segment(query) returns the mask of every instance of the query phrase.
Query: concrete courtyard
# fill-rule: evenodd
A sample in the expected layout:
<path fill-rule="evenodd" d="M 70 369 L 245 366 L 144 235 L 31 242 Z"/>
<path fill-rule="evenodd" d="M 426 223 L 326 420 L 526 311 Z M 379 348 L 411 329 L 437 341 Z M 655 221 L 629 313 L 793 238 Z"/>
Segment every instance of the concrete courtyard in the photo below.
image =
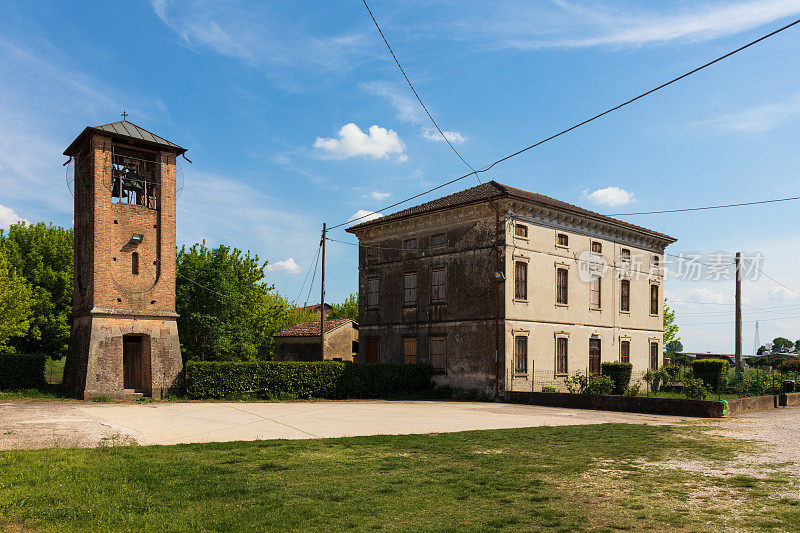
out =
<path fill-rule="evenodd" d="M 0 449 L 59 447 L 91 447 L 99 445 L 130 444 L 151 445 L 269 439 L 299 439 L 390 434 L 408 434 L 544 426 L 595 424 L 611 422 L 662 425 L 697 423 L 717 427 L 721 433 L 780 444 L 788 459 L 800 461 L 800 445 L 794 437 L 800 429 L 800 408 L 774 410 L 726 419 L 704 419 L 481 402 L 425 401 L 316 401 L 271 403 L 211 402 L 94 403 L 70 401 L 7 400 L 0 403 Z"/>

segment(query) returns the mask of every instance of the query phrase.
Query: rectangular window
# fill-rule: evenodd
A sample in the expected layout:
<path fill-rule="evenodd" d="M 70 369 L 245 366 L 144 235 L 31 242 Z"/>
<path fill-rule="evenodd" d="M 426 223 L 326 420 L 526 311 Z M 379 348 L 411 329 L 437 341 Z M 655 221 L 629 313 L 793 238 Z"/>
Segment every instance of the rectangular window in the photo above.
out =
<path fill-rule="evenodd" d="M 650 315 L 659 315 L 659 289 L 658 285 L 652 284 L 650 291 Z"/>
<path fill-rule="evenodd" d="M 446 297 L 446 273 L 445 269 L 434 269 L 431 274 L 431 301 L 435 303 L 440 303 L 445 301 Z"/>
<path fill-rule="evenodd" d="M 404 337 L 403 342 L 403 346 L 404 360 L 405 364 L 413 364 L 417 362 L 417 337 Z"/>
<path fill-rule="evenodd" d="M 621 254 L 620 258 L 621 260 L 626 262 L 630 262 L 631 258 L 631 254 L 630 249 L 624 248 L 621 249 Z"/>
<path fill-rule="evenodd" d="M 515 336 L 514 367 L 515 373 L 527 373 L 528 338 L 525 336 Z"/>
<path fill-rule="evenodd" d="M 556 292 L 556 303 L 565 305 L 568 304 L 568 270 L 564 268 L 557 268 Z"/>
<path fill-rule="evenodd" d="M 650 367 L 653 371 L 658 369 L 659 355 L 659 346 L 657 342 L 650 342 Z"/>
<path fill-rule="evenodd" d="M 365 250 L 365 256 L 368 257 L 377 257 L 379 254 L 379 249 L 380 249 L 378 245 L 362 245 L 362 246 Z"/>
<path fill-rule="evenodd" d="M 410 239 L 406 239 L 403 243 L 403 249 L 406 250 L 416 250 L 418 247 L 418 239 L 414 238 Z"/>
<path fill-rule="evenodd" d="M 602 254 L 602 243 L 598 241 L 592 241 L 591 244 L 591 252 L 598 254 Z"/>
<path fill-rule="evenodd" d="M 373 308 L 378 307 L 379 303 L 379 278 L 375 277 L 367 278 L 367 307 Z"/>
<path fill-rule="evenodd" d="M 556 338 L 556 374 L 568 374 L 568 338 Z"/>
<path fill-rule="evenodd" d="M 439 234 L 434 234 L 431 238 L 431 246 L 437 246 L 444 245 L 446 242 L 446 234 L 444 233 L 437 233 Z"/>
<path fill-rule="evenodd" d="M 138 275 L 139 273 L 139 253 L 137 252 L 132 252 L 131 257 L 132 262 L 131 264 L 132 274 L 134 275 Z"/>
<path fill-rule="evenodd" d="M 626 312 L 630 312 L 630 280 L 624 279 L 620 283 L 620 310 Z"/>
<path fill-rule="evenodd" d="M 596 375 L 600 374 L 601 370 L 601 339 L 597 338 L 590 338 L 589 343 L 589 372 Z"/>
<path fill-rule="evenodd" d="M 515 299 L 527 300 L 527 263 L 518 261 L 515 264 Z"/>
<path fill-rule="evenodd" d="M 446 371 L 446 336 L 437 336 L 435 337 L 431 337 L 430 342 L 430 347 L 431 365 L 434 370 L 441 372 Z"/>
<path fill-rule="evenodd" d="M 624 340 L 620 342 L 620 362 L 625 363 L 630 363 L 630 341 Z"/>
<path fill-rule="evenodd" d="M 406 273 L 404 276 L 404 293 L 403 302 L 404 306 L 415 306 L 417 303 L 417 273 Z"/>
<path fill-rule="evenodd" d="M 371 338 L 367 339 L 366 354 L 366 362 L 371 363 L 375 363 L 379 361 L 379 342 L 377 338 Z"/>
<path fill-rule="evenodd" d="M 525 225 L 520 224 L 516 224 L 515 227 L 515 236 L 526 238 L 528 237 L 528 227 Z"/>
<path fill-rule="evenodd" d="M 569 238 L 567 234 L 561 233 L 560 232 L 557 236 L 557 244 L 560 246 L 567 247 L 569 242 Z"/>
<path fill-rule="evenodd" d="M 592 276 L 590 283 L 590 307 L 593 309 L 601 309 L 601 278 L 598 276 Z"/>

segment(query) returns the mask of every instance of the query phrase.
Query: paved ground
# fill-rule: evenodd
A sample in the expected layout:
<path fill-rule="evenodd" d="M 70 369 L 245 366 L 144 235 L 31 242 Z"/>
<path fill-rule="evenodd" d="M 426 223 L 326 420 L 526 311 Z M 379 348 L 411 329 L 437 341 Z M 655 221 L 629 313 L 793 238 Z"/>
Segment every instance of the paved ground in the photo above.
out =
<path fill-rule="evenodd" d="M 559 425 L 593 424 L 611 422 L 669 425 L 690 422 L 717 425 L 721 433 L 779 444 L 792 460 L 800 462 L 800 443 L 796 438 L 800 429 L 800 407 L 756 413 L 733 419 L 715 420 L 494 403 L 431 401 L 323 401 L 268 403 L 92 403 L 69 401 L 0 400 L 0 449 L 56 447 L 90 447 L 102 444 L 123 444 L 135 442 L 142 445 L 285 438 L 294 439 L 384 434 L 402 434 Z"/>

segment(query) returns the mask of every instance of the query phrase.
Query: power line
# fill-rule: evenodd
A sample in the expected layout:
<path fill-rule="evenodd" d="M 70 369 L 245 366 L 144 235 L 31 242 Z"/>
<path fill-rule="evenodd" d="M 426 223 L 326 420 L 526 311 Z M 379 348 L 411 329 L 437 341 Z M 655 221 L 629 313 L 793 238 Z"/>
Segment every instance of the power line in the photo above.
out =
<path fill-rule="evenodd" d="M 773 203 L 796 200 L 800 200 L 800 196 L 796 197 L 791 197 L 776 199 L 760 201 L 736 203 L 730 204 L 709 206 L 689 208 L 641 212 L 616 213 L 611 214 L 607 216 L 623 216 L 642 215 L 655 214 L 672 213 L 696 211 L 716 209 L 735 207 L 755 205 Z"/>
<path fill-rule="evenodd" d="M 474 171 L 476 174 L 486 172 L 498 164 L 517 156 L 589 123 L 677 82 L 750 47 L 800 23 L 800 18 L 786 25 L 719 57 L 632 98 L 557 133 L 519 150 L 501 158 L 482 168 Z M 474 174 L 471 172 L 398 202 L 394 203 L 379 210 L 384 210 L 392 208 L 429 193 L 461 180 Z M 364 215 L 349 220 L 329 228 L 329 230 L 335 229 L 371 215 Z"/>
<path fill-rule="evenodd" d="M 305 300 L 304 307 L 307 306 L 313 286 L 316 275 L 318 263 L 319 263 L 319 254 L 318 252 L 313 271 L 314 272 L 309 287 L 307 295 Z M 320 244 L 320 249 L 321 251 L 322 244 Z M 324 309 L 321 309 L 321 312 L 324 312 Z"/>
<path fill-rule="evenodd" d="M 473 168 L 458 151 L 444 133 L 423 102 L 413 85 L 395 54 L 371 10 L 366 0 L 362 0 L 364 5 L 367 10 L 379 33 L 408 85 L 425 112 L 441 136 L 450 148 L 456 155 L 472 172 L 477 178 L 478 174 Z"/>
<path fill-rule="evenodd" d="M 753 268 L 766 277 L 771 280 L 778 285 L 796 294 L 800 295 L 800 292 L 782 283 L 771 276 L 767 274 L 759 268 L 748 259 L 744 258 L 744 260 L 751 264 Z"/>
<path fill-rule="evenodd" d="M 298 293 L 298 298 L 294 301 L 298 304 L 301 297 L 302 297 L 302 293 L 309 276 L 311 272 L 311 266 L 312 262 L 310 262 L 307 270 L 306 275 Z M 317 252 L 313 263 L 316 263 L 317 258 L 320 252 L 321 246 L 317 248 Z"/>

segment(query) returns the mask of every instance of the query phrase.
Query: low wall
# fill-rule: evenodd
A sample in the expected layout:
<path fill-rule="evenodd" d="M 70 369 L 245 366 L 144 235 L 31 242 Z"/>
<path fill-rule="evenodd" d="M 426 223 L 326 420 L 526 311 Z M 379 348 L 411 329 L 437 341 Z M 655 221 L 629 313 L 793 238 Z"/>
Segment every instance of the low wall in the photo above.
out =
<path fill-rule="evenodd" d="M 779 407 L 779 395 L 769 395 L 765 396 L 750 397 L 728 400 L 728 416 L 733 416 L 753 412 L 768 410 Z M 800 405 L 800 393 L 790 393 L 786 395 L 786 406 L 795 406 Z"/>
<path fill-rule="evenodd" d="M 667 398 L 577 394 L 564 393 L 524 392 L 506 392 L 506 398 L 507 402 L 559 407 L 600 410 L 634 412 L 667 415 L 714 418 L 724 417 L 725 406 L 724 402 L 704 400 L 693 400 L 677 398 Z"/>
<path fill-rule="evenodd" d="M 653 414 L 698 417 L 717 418 L 773 409 L 779 407 L 778 396 L 772 395 L 727 400 L 727 412 L 725 401 L 680 399 L 682 398 L 635 397 L 623 396 L 533 392 L 506 392 L 506 402 L 583 409 L 635 412 Z M 800 406 L 800 393 L 791 393 L 787 395 L 787 406 Z"/>

